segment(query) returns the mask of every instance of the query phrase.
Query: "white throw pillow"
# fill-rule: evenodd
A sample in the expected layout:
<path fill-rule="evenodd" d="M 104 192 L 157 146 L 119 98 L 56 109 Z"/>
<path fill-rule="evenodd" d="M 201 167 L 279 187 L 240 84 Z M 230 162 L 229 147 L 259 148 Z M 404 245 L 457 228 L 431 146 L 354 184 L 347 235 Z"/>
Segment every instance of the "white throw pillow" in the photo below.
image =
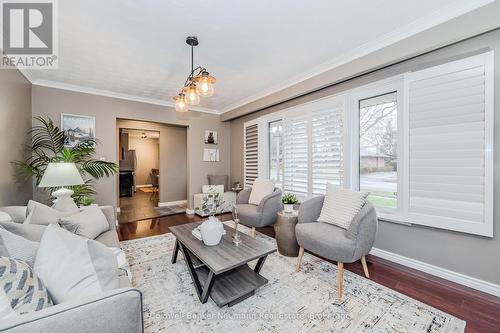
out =
<path fill-rule="evenodd" d="M 342 188 L 328 183 L 327 186 L 324 202 L 318 221 L 333 224 L 345 229 L 349 228 L 353 218 L 360 210 L 366 202 L 367 193 L 363 193 Z"/>
<path fill-rule="evenodd" d="M 263 198 L 273 192 L 275 187 L 274 182 L 270 181 L 271 180 L 260 179 L 256 179 L 253 184 L 251 192 L 249 199 L 249 204 L 259 205 Z"/>
<path fill-rule="evenodd" d="M 0 211 L 0 222 L 8 222 L 12 221 L 12 219 L 8 213 Z"/>
<path fill-rule="evenodd" d="M 27 212 L 27 207 L 25 206 L 6 206 L 0 208 L 0 212 L 3 212 L 9 215 L 12 221 L 18 223 L 24 223 L 25 220 L 27 215 L 26 210 Z"/>
<path fill-rule="evenodd" d="M 99 242 L 78 236 L 58 226 L 52 224 L 47 227 L 41 241 L 37 253 L 34 266 L 34 271 L 48 290 L 52 300 L 56 304 L 70 300 L 100 293 L 118 288 L 119 282 L 117 262 L 115 256 L 111 250 Z"/>
<path fill-rule="evenodd" d="M 27 239 L 21 236 L 15 234 L 7 230 L 0 226 L 0 256 L 2 256 L 19 260 L 22 260 L 26 262 L 31 266 L 33 266 L 34 261 L 39 244 L 39 243 Z"/>
<path fill-rule="evenodd" d="M 60 218 L 74 214 L 70 212 L 61 212 L 48 206 L 38 202 L 30 200 L 27 207 L 27 217 L 24 223 L 29 224 L 38 224 L 42 225 L 57 224 Z"/>
<path fill-rule="evenodd" d="M 60 218 L 59 222 L 62 227 L 78 235 L 86 237 L 92 239 L 94 239 L 104 232 L 109 230 L 109 224 L 104 214 L 100 208 L 96 206 L 91 206 L 76 214 L 66 217 Z"/>

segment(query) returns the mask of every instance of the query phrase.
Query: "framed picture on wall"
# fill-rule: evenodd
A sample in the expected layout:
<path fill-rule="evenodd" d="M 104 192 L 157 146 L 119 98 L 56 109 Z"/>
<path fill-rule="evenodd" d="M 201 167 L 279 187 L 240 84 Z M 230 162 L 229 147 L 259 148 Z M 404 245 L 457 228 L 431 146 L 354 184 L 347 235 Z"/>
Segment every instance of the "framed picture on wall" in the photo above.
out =
<path fill-rule="evenodd" d="M 95 138 L 95 117 L 89 116 L 84 116 L 78 115 L 61 113 L 61 128 L 65 133 L 65 147 L 73 147 L 78 144 L 87 139 L 91 139 Z"/>
<path fill-rule="evenodd" d="M 212 130 L 205 130 L 205 134 L 204 141 L 205 144 L 218 144 L 217 132 Z"/>
<path fill-rule="evenodd" d="M 219 149 L 211 149 L 205 148 L 204 151 L 203 157 L 203 161 L 210 162 L 219 162 Z"/>

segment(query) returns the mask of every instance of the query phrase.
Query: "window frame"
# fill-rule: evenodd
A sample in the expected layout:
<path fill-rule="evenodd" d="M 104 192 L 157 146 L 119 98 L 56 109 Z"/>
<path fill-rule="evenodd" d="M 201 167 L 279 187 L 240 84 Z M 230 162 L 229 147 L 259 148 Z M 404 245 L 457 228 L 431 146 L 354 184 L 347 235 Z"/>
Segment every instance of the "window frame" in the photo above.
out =
<path fill-rule="evenodd" d="M 266 171 L 266 177 L 267 179 L 271 179 L 270 170 L 271 172 L 271 153 L 270 148 L 271 138 L 270 127 L 272 123 L 278 122 L 282 122 L 282 128 L 283 126 L 283 120 L 281 116 L 279 115 L 277 120 L 276 117 L 266 117 L 264 120 L 264 127 L 265 125 L 267 135 L 266 136 L 265 147 L 266 151 L 265 152 L 267 160 Z M 282 176 L 282 181 L 280 182 L 275 183 L 276 187 L 283 189 L 284 176 L 283 178 Z M 279 142 L 283 145 L 283 139 Z"/>
<path fill-rule="evenodd" d="M 489 237 L 493 237 L 494 213 L 494 71 L 494 51 L 489 51 L 472 56 L 420 69 L 414 72 L 407 72 L 385 79 L 309 102 L 288 108 L 278 112 L 266 115 L 251 122 L 259 122 L 259 156 L 266 156 L 259 159 L 259 177 L 269 177 L 269 123 L 299 113 L 311 112 L 316 108 L 321 108 L 332 99 L 343 99 L 344 119 L 344 187 L 359 191 L 360 152 L 359 137 L 359 101 L 368 98 L 393 92 L 397 92 L 398 115 L 398 136 L 398 183 L 397 196 L 398 208 L 392 212 L 377 210 L 379 219 L 394 223 L 408 225 L 414 224 L 434 228 Z M 484 223 L 467 223 L 467 225 L 441 222 L 437 216 L 416 217 L 409 214 L 409 176 L 409 157 L 410 153 L 409 140 L 409 77 L 432 71 L 445 73 L 450 68 L 459 71 L 470 63 L 480 63 L 484 65 L 485 85 L 484 116 L 485 132 L 484 167 L 484 190 L 485 194 L 484 205 Z M 310 165 L 308 171 L 308 195 L 297 195 L 301 201 L 312 197 L 312 170 Z M 312 142 L 309 137 L 309 155 Z M 261 134 L 264 128 L 266 135 Z"/>
<path fill-rule="evenodd" d="M 350 189 L 360 191 L 360 131 L 359 125 L 360 117 L 359 101 L 373 97 L 395 92 L 397 96 L 397 126 L 398 154 L 397 161 L 398 165 L 397 194 L 397 208 L 393 210 L 377 210 L 378 216 L 383 219 L 405 222 L 408 220 L 404 217 L 407 196 L 406 192 L 407 186 L 407 165 L 405 156 L 407 141 L 405 137 L 406 130 L 405 125 L 406 113 L 404 105 L 404 75 L 398 75 L 393 77 L 372 83 L 366 85 L 346 92 L 349 101 L 348 108 L 349 114 L 348 118 L 349 122 L 348 126 L 349 146 L 347 152 L 349 155 L 349 168 L 347 183 Z"/>

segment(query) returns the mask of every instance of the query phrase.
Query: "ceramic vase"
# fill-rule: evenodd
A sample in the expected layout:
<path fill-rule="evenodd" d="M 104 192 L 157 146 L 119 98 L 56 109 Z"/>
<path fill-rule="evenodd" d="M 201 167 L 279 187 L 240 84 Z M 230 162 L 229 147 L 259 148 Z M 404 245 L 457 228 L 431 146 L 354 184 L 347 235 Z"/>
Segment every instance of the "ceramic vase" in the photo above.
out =
<path fill-rule="evenodd" d="M 200 229 L 202 237 L 204 244 L 208 246 L 212 246 L 217 245 L 220 241 L 222 237 L 224 229 L 222 222 L 213 216 L 210 216 L 209 219 L 202 223 Z"/>

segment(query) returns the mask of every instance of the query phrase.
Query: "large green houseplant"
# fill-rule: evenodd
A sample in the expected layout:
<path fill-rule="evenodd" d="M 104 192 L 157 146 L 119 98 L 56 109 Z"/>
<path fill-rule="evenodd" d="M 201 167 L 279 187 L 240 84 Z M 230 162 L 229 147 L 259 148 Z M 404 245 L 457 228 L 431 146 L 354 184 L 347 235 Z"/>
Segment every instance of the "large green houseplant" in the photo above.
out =
<path fill-rule="evenodd" d="M 118 167 L 115 163 L 101 160 L 95 158 L 95 148 L 98 143 L 98 139 L 87 139 L 79 143 L 73 147 L 64 147 L 65 134 L 50 118 L 35 117 L 36 124 L 29 130 L 28 134 L 31 138 L 31 144 L 27 147 L 31 153 L 29 158 L 24 161 L 15 161 L 13 162 L 19 169 L 22 174 L 27 177 L 34 177 L 38 186 L 48 164 L 52 162 L 71 162 L 75 163 L 84 180 L 85 184 L 70 187 L 74 191 L 73 198 L 77 204 L 89 203 L 89 198 L 96 194 L 94 187 L 96 179 L 112 176 L 118 171 Z M 55 189 L 47 189 L 51 191 Z"/>

